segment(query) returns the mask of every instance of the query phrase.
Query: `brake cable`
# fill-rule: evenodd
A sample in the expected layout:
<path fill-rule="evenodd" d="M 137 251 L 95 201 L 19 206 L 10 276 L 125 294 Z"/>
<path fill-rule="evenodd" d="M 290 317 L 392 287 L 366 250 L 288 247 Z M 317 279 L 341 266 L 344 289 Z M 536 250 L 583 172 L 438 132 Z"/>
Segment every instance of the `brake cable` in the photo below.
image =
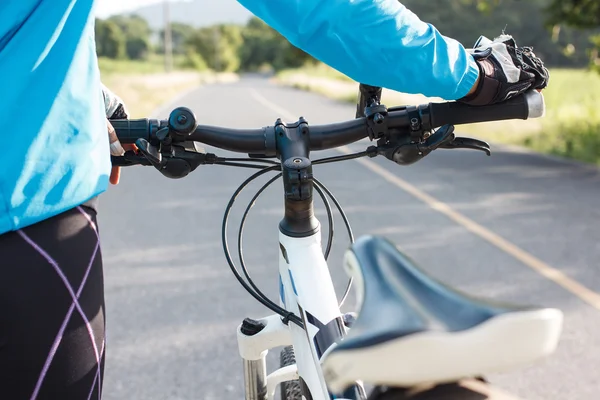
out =
<path fill-rule="evenodd" d="M 246 186 L 266 173 L 280 168 L 280 164 L 269 160 L 252 160 L 273 165 L 269 167 L 264 167 L 241 184 L 232 196 L 225 212 L 222 230 L 223 247 L 227 261 L 234 275 L 246 290 L 261 303 L 273 311 L 284 317 L 284 321 L 291 321 L 302 327 L 302 321 L 297 315 L 289 312 L 276 304 L 265 295 L 256 285 L 250 275 L 243 256 L 243 231 L 249 212 L 263 192 L 272 184 L 281 177 L 281 173 L 272 178 L 258 190 L 247 206 L 242 218 L 238 232 L 238 254 L 240 261 L 240 266 L 245 277 L 248 282 L 244 281 L 237 268 L 233 262 L 226 237 L 227 225 L 230 213 L 236 198 Z M 314 177 L 315 189 L 323 201 L 325 206 L 328 219 L 328 238 L 325 253 L 325 259 L 328 258 L 333 241 L 334 226 L 333 213 L 327 197 L 330 197 L 340 213 L 348 232 L 351 243 L 355 242 L 354 237 L 346 214 L 338 201 L 328 188 Z M 316 164 L 328 163 L 361 157 L 369 155 L 368 151 L 355 154 L 316 160 Z M 343 305 L 349 294 L 353 282 L 352 278 L 350 278 L 338 307 Z M 246 161 L 246 159 L 227 159 L 227 161 Z"/>
<path fill-rule="evenodd" d="M 284 321 L 290 321 L 302 328 L 304 328 L 302 320 L 295 314 L 277 305 L 270 300 L 261 296 L 253 290 L 253 289 L 249 284 L 245 282 L 243 278 L 239 273 L 231 257 L 231 256 L 227 239 L 227 223 L 233 204 L 240 193 L 247 185 L 259 177 L 269 172 L 274 171 L 280 168 L 279 164 L 264 168 L 245 180 L 236 190 L 232 196 L 226 208 L 222 225 L 222 242 L 225 255 L 228 264 L 235 277 L 246 290 L 251 295 L 262 304 L 284 318 Z"/>
<path fill-rule="evenodd" d="M 238 254 L 240 261 L 240 266 L 250 286 L 254 289 L 257 294 L 267 301 L 272 302 L 254 283 L 249 274 L 243 255 L 243 232 L 246 220 L 251 209 L 255 204 L 259 196 L 273 183 L 283 175 L 280 173 L 271 179 L 260 188 L 248 204 L 243 215 L 238 232 Z M 315 188 L 325 203 L 327 211 L 329 227 L 328 243 L 325 258 L 327 259 L 333 238 L 333 214 L 329 202 L 320 188 Z"/>
<path fill-rule="evenodd" d="M 317 188 L 319 187 L 329 196 L 336 207 L 340 213 L 341 218 L 342 218 L 347 230 L 351 244 L 355 241 L 351 226 L 349 222 L 348 218 L 341 205 L 335 197 L 328 188 L 317 179 L 313 177 L 315 183 Z M 351 276 L 348 281 L 347 285 L 341 300 L 339 303 L 339 307 L 342 307 L 350 292 L 353 283 L 353 279 Z"/>

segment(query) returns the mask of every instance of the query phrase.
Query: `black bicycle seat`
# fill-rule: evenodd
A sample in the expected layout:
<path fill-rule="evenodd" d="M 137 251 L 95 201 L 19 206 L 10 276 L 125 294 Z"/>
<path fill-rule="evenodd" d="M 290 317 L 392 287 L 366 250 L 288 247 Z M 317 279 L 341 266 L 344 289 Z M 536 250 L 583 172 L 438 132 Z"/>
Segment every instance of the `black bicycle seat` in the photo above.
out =
<path fill-rule="evenodd" d="M 357 283 L 358 296 L 361 303 L 360 312 L 348 335 L 325 355 L 323 362 L 324 370 L 332 390 L 339 390 L 359 379 L 369 383 L 399 387 L 409 387 L 425 383 L 451 382 L 466 377 L 475 377 L 524 365 L 553 352 L 557 345 L 562 327 L 562 314 L 559 310 L 496 304 L 469 296 L 443 284 L 429 276 L 387 240 L 378 237 L 368 236 L 358 240 L 346 254 L 345 266 Z"/>

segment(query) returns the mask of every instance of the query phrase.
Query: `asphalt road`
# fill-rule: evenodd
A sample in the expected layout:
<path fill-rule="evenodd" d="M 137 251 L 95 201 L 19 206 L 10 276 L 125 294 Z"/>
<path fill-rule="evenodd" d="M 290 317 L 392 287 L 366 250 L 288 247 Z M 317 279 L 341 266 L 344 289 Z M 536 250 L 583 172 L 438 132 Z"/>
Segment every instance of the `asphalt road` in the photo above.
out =
<path fill-rule="evenodd" d="M 151 168 L 135 167 L 124 171 L 121 184 L 102 196 L 100 223 L 104 256 L 107 311 L 107 361 L 104 394 L 105 400 L 128 399 L 163 400 L 243 398 L 242 371 L 235 338 L 235 329 L 245 316 L 261 317 L 268 313 L 237 284 L 225 262 L 220 240 L 222 215 L 232 192 L 250 174 L 247 170 L 209 166 L 182 180 L 168 180 Z M 600 398 L 600 311 L 516 258 L 417 198 L 357 161 L 316 167 L 316 175 L 335 193 L 347 212 L 356 235 L 379 234 L 387 236 L 436 277 L 472 293 L 506 301 L 557 307 L 566 313 L 565 325 L 560 347 L 554 356 L 522 370 L 490 377 L 496 384 L 530 400 L 592 400 Z M 600 292 L 600 170 L 495 146 L 492 158 L 479 152 L 439 150 L 413 167 L 400 167 L 383 159 L 374 159 L 376 165 L 433 197 L 436 209 L 442 203 L 544 263 L 596 292 Z M 202 87 L 179 99 L 177 104 L 192 107 L 202 123 L 235 127 L 259 127 L 271 124 L 281 115 L 305 116 L 312 124 L 352 119 L 354 108 L 308 93 L 277 87 L 260 78 L 248 78 L 234 84 Z M 277 293 L 277 237 L 282 203 L 281 186 L 269 188 L 253 209 L 245 232 L 245 257 L 255 281 L 274 299 Z M 341 255 L 348 242 L 338 215 L 336 242 L 329 264 L 340 296 L 346 282 L 341 266 Z M 240 196 L 230 227 L 234 234 L 251 193 Z M 351 146 L 356 150 L 365 149 L 365 142 Z M 277 356 L 272 354 L 269 362 L 274 366 Z M 323 208 L 319 205 L 319 217 L 324 218 Z"/>

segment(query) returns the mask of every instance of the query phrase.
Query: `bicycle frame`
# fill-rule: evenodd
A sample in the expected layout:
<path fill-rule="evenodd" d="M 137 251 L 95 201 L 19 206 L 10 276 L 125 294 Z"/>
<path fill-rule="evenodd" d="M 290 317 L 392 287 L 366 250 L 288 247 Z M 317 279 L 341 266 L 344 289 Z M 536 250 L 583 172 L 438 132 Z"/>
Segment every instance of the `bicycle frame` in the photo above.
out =
<path fill-rule="evenodd" d="M 302 118 L 296 123 L 287 125 L 278 120 L 275 129 L 277 147 L 282 164 L 282 174 L 285 197 L 285 214 L 279 226 L 279 254 L 280 305 L 303 321 L 303 329 L 294 323 L 284 324 L 279 315 L 269 317 L 259 322 L 246 320 L 238 329 L 238 342 L 240 353 L 244 361 L 246 400 L 264 400 L 273 398 L 275 389 L 279 383 L 298 378 L 304 397 L 309 400 L 327 400 L 335 397 L 329 393 L 321 367 L 321 357 L 346 331 L 330 274 L 322 249 L 319 222 L 314 214 L 312 168 L 309 158 L 309 145 L 308 124 Z M 297 365 L 277 370 L 267 377 L 265 359 L 269 349 L 293 344 Z M 358 400 L 358 390 L 356 395 L 345 395 L 349 399 Z"/>
<path fill-rule="evenodd" d="M 302 318 L 305 328 L 303 329 L 292 323 L 285 325 L 278 314 L 259 320 L 267 326 L 254 335 L 242 334 L 242 324 L 238 330 L 238 342 L 240 354 L 244 360 L 246 399 L 272 399 L 278 384 L 291 380 L 298 379 L 307 399 L 324 400 L 332 398 L 327 388 L 321 368 L 321 357 L 329 347 L 345 334 L 346 330 L 326 261 L 323 255 L 319 228 L 316 233 L 308 237 L 296 238 L 280 233 L 279 273 L 280 277 L 280 303 L 287 310 L 294 313 Z M 293 344 L 297 365 L 281 368 L 267 376 L 265 360 L 268 351 L 274 348 Z"/>
<path fill-rule="evenodd" d="M 303 397 L 309 400 L 325 400 L 335 398 L 328 390 L 320 360 L 334 344 L 347 333 L 321 245 L 320 226 L 313 209 L 313 184 L 310 151 L 332 149 L 367 137 L 378 142 L 361 154 L 372 156 L 383 155 L 401 165 L 410 165 L 438 147 L 428 147 L 426 152 L 415 143 L 401 142 L 417 135 L 426 146 L 432 129 L 439 126 L 509 119 L 524 119 L 541 117 L 545 109 L 542 95 L 534 91 L 501 104 L 477 108 L 454 102 L 397 108 L 392 110 L 378 104 L 379 90 L 368 89 L 367 94 L 375 96 L 364 119 L 310 128 L 302 116 L 296 123 L 285 124 L 279 118 L 274 126 L 251 130 L 231 130 L 208 126 L 198 127 L 193 112 L 184 108 L 174 109 L 168 121 L 146 120 L 112 121 L 123 143 L 135 143 L 143 155 L 132 152 L 112 159 L 115 166 L 152 165 L 169 178 L 183 178 L 200 165 L 215 164 L 238 166 L 214 155 L 196 151 L 183 145 L 187 142 L 199 142 L 256 157 L 279 158 L 285 193 L 285 215 L 279 226 L 279 258 L 280 308 L 245 284 L 230 258 L 226 238 L 226 218 L 223 227 L 224 248 L 227 260 L 237 278 L 251 294 L 277 314 L 258 320 L 246 319 L 238 328 L 237 335 L 239 351 L 244 363 L 246 400 L 272 400 L 278 384 L 286 381 L 299 380 Z M 270 349 L 293 345 L 297 364 L 280 368 L 267 376 L 266 355 Z M 447 142 L 445 148 L 473 148 L 486 151 L 490 149 L 466 137 L 458 141 Z M 360 382 L 343 394 L 343 399 L 366 400 Z M 289 325 L 283 322 L 290 317 Z"/>

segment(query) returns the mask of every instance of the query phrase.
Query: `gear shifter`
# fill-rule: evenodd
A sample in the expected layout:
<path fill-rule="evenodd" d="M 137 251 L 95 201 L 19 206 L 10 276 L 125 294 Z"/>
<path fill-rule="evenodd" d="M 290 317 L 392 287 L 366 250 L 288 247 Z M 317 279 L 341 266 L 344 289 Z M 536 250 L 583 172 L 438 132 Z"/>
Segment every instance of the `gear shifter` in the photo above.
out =
<path fill-rule="evenodd" d="M 465 148 L 483 151 L 489 156 L 491 155 L 490 147 L 488 143 L 476 139 L 454 136 L 454 125 L 444 125 L 424 141 L 414 142 L 407 138 L 402 141 L 392 141 L 384 144 L 380 143 L 378 146 L 378 153 L 395 162 L 400 165 L 410 165 L 420 160 L 438 148 L 451 149 Z"/>
<path fill-rule="evenodd" d="M 141 138 L 136 141 L 135 145 L 138 149 L 148 161 L 158 169 L 160 170 L 164 164 L 162 155 L 157 148 L 147 141 L 146 139 Z"/>
<path fill-rule="evenodd" d="M 379 146 L 379 152 L 389 159 L 400 165 L 410 165 L 420 160 L 438 148 L 454 140 L 454 126 L 450 125 L 445 125 L 439 129 L 432 135 L 423 142 L 413 142 L 408 139 L 403 142 L 391 142 L 387 144 Z"/>

